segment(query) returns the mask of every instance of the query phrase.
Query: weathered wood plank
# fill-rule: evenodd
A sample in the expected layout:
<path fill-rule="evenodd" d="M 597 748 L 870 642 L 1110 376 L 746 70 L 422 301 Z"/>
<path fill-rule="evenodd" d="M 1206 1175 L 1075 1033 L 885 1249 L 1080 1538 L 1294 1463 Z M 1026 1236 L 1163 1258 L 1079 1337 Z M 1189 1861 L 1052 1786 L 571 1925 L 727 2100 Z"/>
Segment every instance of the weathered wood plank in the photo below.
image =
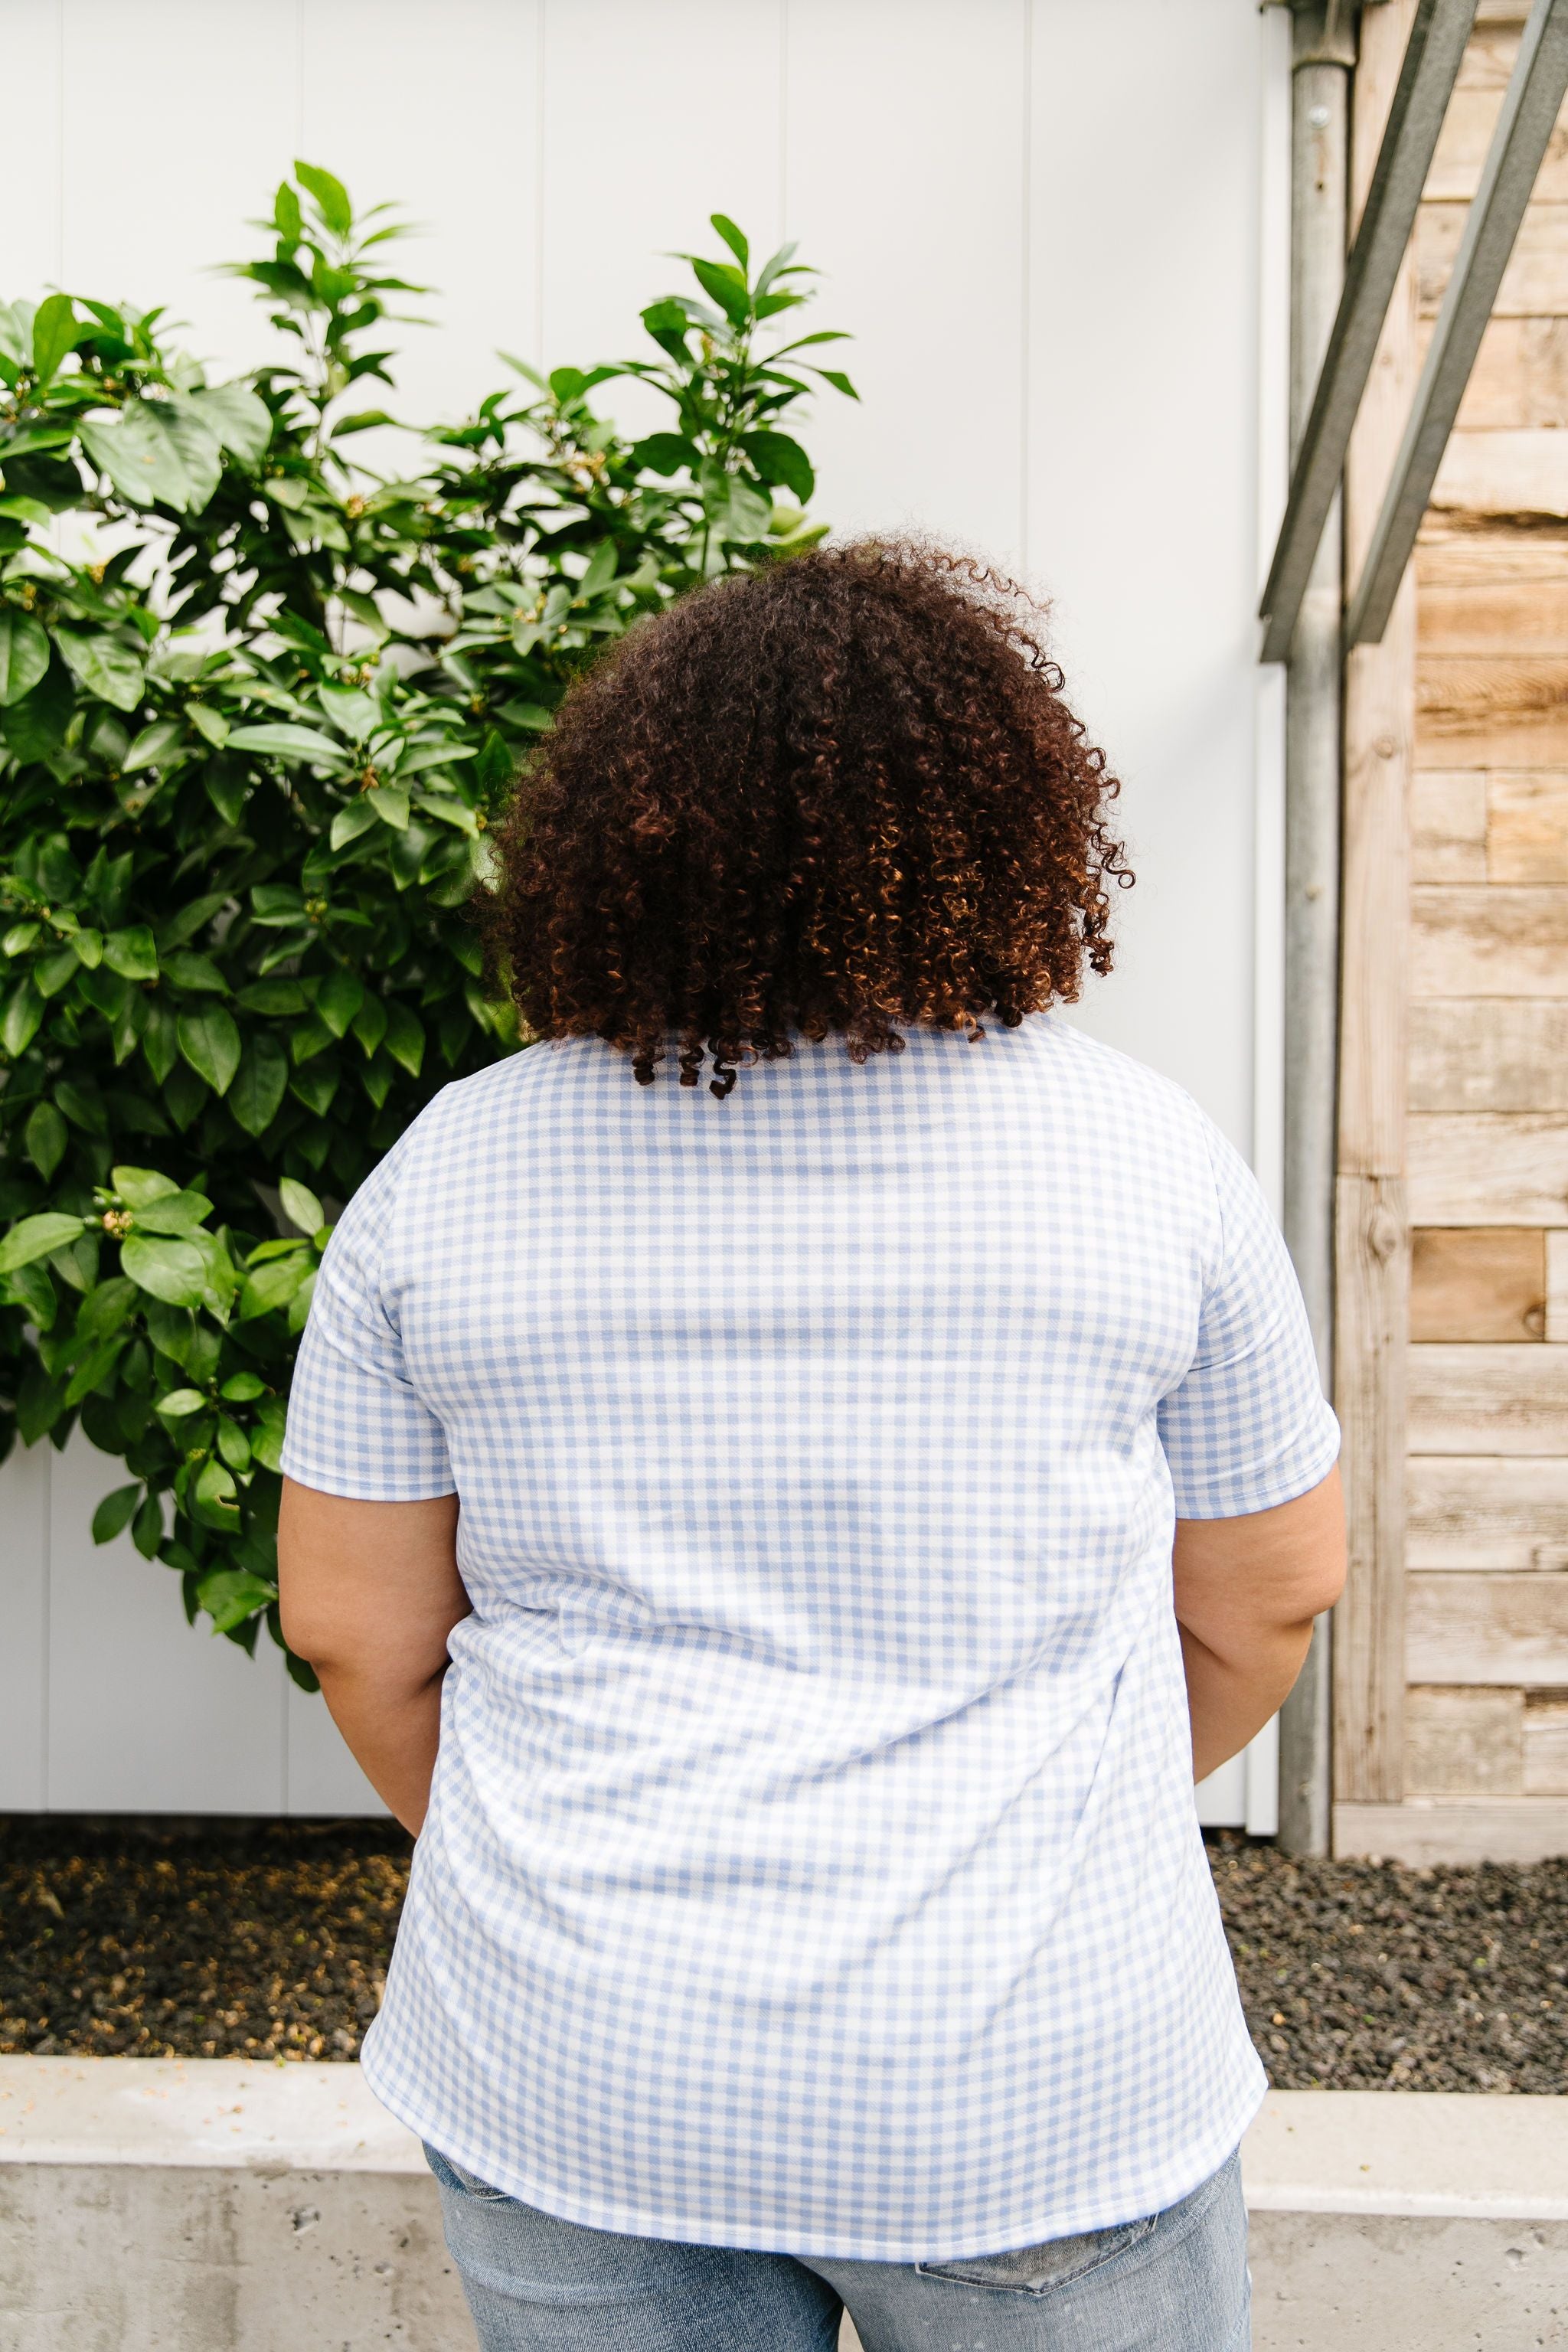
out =
<path fill-rule="evenodd" d="M 1514 887 L 1422 885 L 1411 893 L 1410 989 L 1415 999 L 1495 997 L 1568 997 L 1568 887 Z"/>
<path fill-rule="evenodd" d="M 1568 656 L 1488 657 L 1422 654 L 1417 668 L 1415 734 L 1416 763 L 1424 767 L 1510 769 L 1568 766 Z"/>
<path fill-rule="evenodd" d="M 1333 1843 L 1335 1856 L 1376 1857 L 1416 1867 L 1489 1862 L 1528 1864 L 1568 1853 L 1568 1801 L 1549 1798 L 1522 1798 L 1474 1801 L 1415 1801 L 1406 1804 L 1336 1803 L 1333 1809 Z"/>
<path fill-rule="evenodd" d="M 1337 1294 L 1335 1398 L 1342 1433 L 1349 1564 L 1346 1586 L 1334 1618 L 1334 1787 L 1342 1795 L 1367 1799 L 1397 1798 L 1403 1786 L 1405 1663 L 1405 1370 L 1407 1349 L 1410 1236 L 1400 1180 L 1342 1175 L 1336 1195 Z"/>
<path fill-rule="evenodd" d="M 1413 1221 L 1424 1225 L 1479 1227 L 1568 1224 L 1568 1114 L 1423 1113 L 1411 1116 L 1409 1136 L 1409 1193 Z M 1540 1261 L 1541 1286 L 1534 1296 L 1541 1320 L 1533 1332 L 1492 1333 L 1491 1338 L 1542 1338 L 1544 1326 L 1544 1258 Z"/>
<path fill-rule="evenodd" d="M 1406 1667 L 1411 1683 L 1555 1686 L 1568 1685 L 1568 1572 L 1432 1574 L 1416 1570 L 1406 1579 Z"/>
<path fill-rule="evenodd" d="M 1447 646 L 1431 633 L 1441 630 L 1440 611 L 1448 592 L 1464 594 L 1474 610 L 1489 592 L 1514 592 L 1508 616 L 1511 624 L 1530 632 L 1525 649 L 1568 650 L 1550 638 L 1568 625 L 1561 606 L 1551 604 L 1568 573 L 1568 541 L 1548 533 L 1521 534 L 1510 530 L 1465 531 L 1429 517 L 1418 541 L 1414 559 L 1419 584 L 1419 619 L 1423 643 L 1436 651 L 1482 652 L 1510 650 L 1491 626 L 1480 644 L 1467 639 Z M 1549 611 L 1547 641 L 1537 641 L 1542 609 Z"/>
<path fill-rule="evenodd" d="M 1568 314 L 1568 204 L 1535 201 L 1529 205 L 1494 307 L 1494 316 L 1560 317 Z M 1468 207 L 1467 203 L 1423 203 L 1418 215 L 1414 239 L 1418 304 L 1423 317 L 1435 318 L 1455 262 Z"/>
<path fill-rule="evenodd" d="M 1408 1464 L 1406 1560 L 1408 1568 L 1435 1571 L 1529 1571 L 1568 1568 L 1568 1457 L 1472 1455 L 1454 1456 L 1413 1455 Z"/>
<path fill-rule="evenodd" d="M 1568 1796 L 1568 1693 L 1543 1693 L 1527 1695 L 1522 1721 L 1522 1788 L 1531 1796 Z"/>
<path fill-rule="evenodd" d="M 1568 514 L 1568 445 L 1559 434 L 1529 429 L 1480 431 L 1455 430 L 1446 449 L 1433 489 L 1429 509 L 1436 517 L 1464 519 L 1469 525 L 1511 523 L 1530 528 L 1543 521 L 1559 522 Z"/>
<path fill-rule="evenodd" d="M 1410 1334 L 1413 1342 L 1475 1342 L 1540 1341 L 1545 1327 L 1545 1236 L 1540 1230 L 1498 1226 L 1414 1226 L 1412 1233 Z M 1413 1218 L 1418 1214 L 1414 1133 L 1410 1194 Z"/>
<path fill-rule="evenodd" d="M 1405 1797 L 1457 1797 L 1473 1800 L 1522 1795 L 1524 1696 L 1521 1690 L 1414 1685 L 1406 1695 Z"/>
<path fill-rule="evenodd" d="M 1476 884 L 1487 881 L 1487 779 L 1479 770 L 1440 771 L 1417 771 L 1412 781 L 1411 813 L 1412 880 L 1418 884 Z"/>
<path fill-rule="evenodd" d="M 1568 1002 L 1545 998 L 1417 1002 L 1410 1009 L 1409 1101 L 1412 1111 L 1542 1112 L 1568 1110 Z"/>
<path fill-rule="evenodd" d="M 1451 98 L 1424 194 L 1427 201 L 1469 202 L 1474 194 L 1500 108 L 1504 86 L 1489 79 L 1486 86 L 1458 86 Z M 1534 189 L 1537 200 L 1568 200 L 1568 110 L 1564 110 L 1552 136 Z M 1489 76 L 1493 60 L 1485 59 Z"/>
<path fill-rule="evenodd" d="M 1486 878 L 1500 886 L 1568 885 L 1568 772 L 1539 772 L 1489 773 L 1486 781 Z"/>
<path fill-rule="evenodd" d="M 1517 57 L 1520 33 L 1526 12 L 1510 1 L 1500 12 L 1493 5 L 1478 6 L 1476 24 L 1457 79 L 1456 94 L 1490 90 L 1500 101 Z"/>
<path fill-rule="evenodd" d="M 1415 738 L 1415 581 L 1407 569 L 1381 645 L 1353 647 L 1345 662 L 1334 1396 L 1342 1424 L 1350 1567 L 1333 1632 L 1333 1785 L 1339 1797 L 1397 1799 L 1404 1771 L 1404 1386 L 1408 1324 L 1409 1237 L 1404 1193 L 1410 842 L 1408 811 Z M 1418 369 L 1415 254 L 1403 263 L 1347 456 L 1343 504 L 1346 579 L 1357 579 L 1408 414 Z M 1413 0 L 1365 12 L 1352 112 L 1352 215 L 1364 200 L 1414 14 Z"/>
<path fill-rule="evenodd" d="M 1531 534 L 1443 531 L 1418 541 L 1415 561 L 1418 587 L 1418 630 L 1421 653 L 1427 657 L 1448 656 L 1484 661 L 1495 657 L 1568 656 L 1568 542 Z"/>
<path fill-rule="evenodd" d="M 1423 1344 L 1410 1347 L 1407 1364 L 1408 1450 L 1411 1455 L 1500 1454 L 1512 1456 L 1568 1454 L 1568 1350 L 1535 1345 Z"/>
<path fill-rule="evenodd" d="M 1568 425 L 1568 320 L 1547 319 L 1495 319 L 1486 330 L 1457 419 L 1458 428 L 1466 431 L 1508 430 L 1523 428 L 1557 429 Z M 1423 361 L 1434 321 L 1422 323 L 1421 353 Z"/>
<path fill-rule="evenodd" d="M 1568 1233 L 1549 1233 L 1546 1236 L 1546 1309 L 1545 1336 L 1548 1345 L 1568 1344 Z"/>

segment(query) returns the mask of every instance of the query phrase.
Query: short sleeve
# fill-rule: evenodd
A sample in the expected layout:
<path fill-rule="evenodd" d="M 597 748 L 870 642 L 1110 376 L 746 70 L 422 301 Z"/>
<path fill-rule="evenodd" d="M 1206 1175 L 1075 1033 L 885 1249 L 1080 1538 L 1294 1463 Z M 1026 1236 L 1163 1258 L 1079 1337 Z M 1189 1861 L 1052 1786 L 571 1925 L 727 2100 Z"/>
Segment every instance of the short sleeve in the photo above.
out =
<path fill-rule="evenodd" d="M 1338 1423 L 1324 1398 L 1303 1298 L 1283 1239 L 1251 1171 L 1216 1129 L 1207 1136 L 1216 1184 L 1219 1233 L 1217 1255 L 1205 1288 L 1195 1356 L 1186 1373 L 1158 1407 L 1158 1429 L 1170 1465 L 1178 1517 L 1220 1518 L 1269 1509 L 1308 1491 L 1330 1471 L 1339 1453 Z"/>
<path fill-rule="evenodd" d="M 331 1235 L 320 1269 L 289 1399 L 281 1468 L 292 1480 L 324 1492 L 353 1499 L 406 1501 L 455 1491 L 442 1425 L 416 1392 L 408 1375 L 395 1306 L 385 1296 L 384 1275 L 404 1146 L 400 1143 L 355 1193 Z"/>

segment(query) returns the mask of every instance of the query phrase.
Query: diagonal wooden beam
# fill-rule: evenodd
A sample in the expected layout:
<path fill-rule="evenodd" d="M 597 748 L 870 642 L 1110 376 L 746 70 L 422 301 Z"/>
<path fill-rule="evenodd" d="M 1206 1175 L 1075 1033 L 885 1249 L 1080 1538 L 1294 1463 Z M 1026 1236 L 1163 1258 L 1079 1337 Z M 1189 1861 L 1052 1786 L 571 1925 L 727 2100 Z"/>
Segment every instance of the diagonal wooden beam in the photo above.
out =
<path fill-rule="evenodd" d="M 1383 636 L 1525 211 L 1568 85 L 1568 0 L 1535 0 L 1466 226 L 1404 435 L 1350 608 L 1345 636 L 1351 646 L 1378 643 Z"/>
<path fill-rule="evenodd" d="M 1310 412 L 1293 465 L 1289 498 L 1260 609 L 1267 623 L 1261 658 L 1286 659 L 1314 560 L 1343 468 L 1345 455 L 1475 14 L 1476 0 L 1421 0 L 1417 7 Z"/>

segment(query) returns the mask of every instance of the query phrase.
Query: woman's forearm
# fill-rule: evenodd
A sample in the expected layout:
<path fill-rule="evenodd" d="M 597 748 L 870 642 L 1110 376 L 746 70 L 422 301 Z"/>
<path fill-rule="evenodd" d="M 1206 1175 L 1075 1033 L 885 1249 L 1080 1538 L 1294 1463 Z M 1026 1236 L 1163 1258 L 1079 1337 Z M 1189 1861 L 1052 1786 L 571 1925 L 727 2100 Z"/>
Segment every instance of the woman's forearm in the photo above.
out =
<path fill-rule="evenodd" d="M 389 1687 L 384 1678 L 352 1664 L 317 1666 L 327 1706 L 349 1748 L 390 1811 L 410 1832 L 417 1836 L 426 1816 L 439 1735 L 441 1692 L 445 1666 L 418 1688 Z"/>
<path fill-rule="evenodd" d="M 1274 1630 L 1259 1637 L 1250 1654 L 1237 1660 L 1221 1657 L 1185 1626 L 1180 1627 L 1191 1720 L 1194 1780 L 1200 1780 L 1239 1752 L 1276 1713 L 1300 1674 L 1310 1639 L 1312 1620 Z"/>

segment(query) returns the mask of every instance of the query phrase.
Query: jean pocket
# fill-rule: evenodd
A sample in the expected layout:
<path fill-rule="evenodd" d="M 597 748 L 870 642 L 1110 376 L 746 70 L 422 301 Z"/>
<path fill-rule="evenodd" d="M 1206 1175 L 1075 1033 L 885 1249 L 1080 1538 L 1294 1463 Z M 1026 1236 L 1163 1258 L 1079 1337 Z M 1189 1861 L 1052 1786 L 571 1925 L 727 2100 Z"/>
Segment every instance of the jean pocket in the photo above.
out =
<path fill-rule="evenodd" d="M 915 2266 L 921 2275 L 999 2292 L 1039 2295 L 1079 2280 L 1135 2247 L 1153 2231 L 1158 2217 L 1152 2215 L 1128 2222 L 1028 2247 L 942 2263 L 921 2262 Z"/>
<path fill-rule="evenodd" d="M 427 2142 L 423 2144 L 426 2159 L 432 2172 L 441 2185 L 477 2201 L 501 2203 L 511 2201 L 504 2191 L 484 2181 Z"/>

